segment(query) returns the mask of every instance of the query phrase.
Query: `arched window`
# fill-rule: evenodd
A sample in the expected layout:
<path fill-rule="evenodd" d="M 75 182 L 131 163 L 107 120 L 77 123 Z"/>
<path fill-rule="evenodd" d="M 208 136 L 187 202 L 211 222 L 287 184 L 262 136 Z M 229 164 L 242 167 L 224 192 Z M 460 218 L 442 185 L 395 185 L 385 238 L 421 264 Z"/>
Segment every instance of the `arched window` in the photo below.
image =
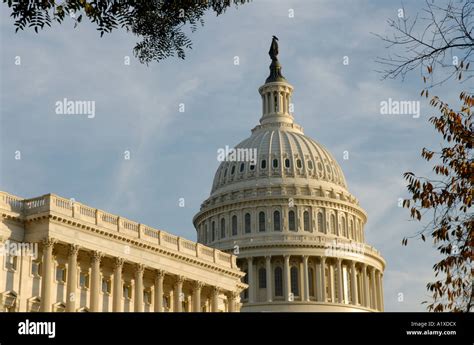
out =
<path fill-rule="evenodd" d="M 299 159 L 298 158 L 296 162 L 297 168 L 301 169 L 302 167 L 302 161 Z"/>
<path fill-rule="evenodd" d="M 258 272 L 259 282 L 259 287 L 260 289 L 265 288 L 267 287 L 266 278 L 266 269 L 262 267 L 263 268 L 260 268 Z"/>
<path fill-rule="evenodd" d="M 287 157 L 285 160 L 285 166 L 286 168 L 290 168 L 290 161 Z"/>
<path fill-rule="evenodd" d="M 277 267 L 274 269 L 274 273 L 275 291 L 275 296 L 283 296 L 283 286 L 282 269 L 281 267 Z"/>
<path fill-rule="evenodd" d="M 347 236 L 346 221 L 344 216 L 343 218 L 342 216 L 341 221 L 342 230 L 342 234 L 344 237 L 348 237 Z"/>
<path fill-rule="evenodd" d="M 331 234 L 337 235 L 336 234 L 336 222 L 334 214 L 331 214 L 330 221 Z"/>
<path fill-rule="evenodd" d="M 354 220 L 350 219 L 349 226 L 349 235 L 351 239 L 354 239 L 354 232 L 353 221 Z"/>
<path fill-rule="evenodd" d="M 319 212 L 317 217 L 318 225 L 318 231 L 322 233 L 326 232 L 324 230 L 323 214 L 320 212 Z"/>
<path fill-rule="evenodd" d="M 304 227 L 304 231 L 310 232 L 310 220 L 309 213 L 308 211 L 304 211 L 303 216 Z"/>
<path fill-rule="evenodd" d="M 234 215 L 232 217 L 232 236 L 236 236 L 237 234 L 237 217 L 238 216 Z"/>
<path fill-rule="evenodd" d="M 279 211 L 274 211 L 273 216 L 273 227 L 274 231 L 281 231 L 280 213 Z"/>
<path fill-rule="evenodd" d="M 208 241 L 208 225 L 206 224 L 204 228 L 204 243 L 207 243 Z"/>
<path fill-rule="evenodd" d="M 241 163 L 240 166 L 240 172 L 243 172 L 244 170 L 244 168 L 245 164 L 243 163 Z"/>
<path fill-rule="evenodd" d="M 296 227 L 295 212 L 292 210 L 290 210 L 289 213 L 289 230 L 292 231 L 296 231 Z"/>
<path fill-rule="evenodd" d="M 215 221 L 212 221 L 211 226 L 211 230 L 212 240 L 214 243 L 215 239 Z"/>
<path fill-rule="evenodd" d="M 314 285 L 314 271 L 312 267 L 311 266 L 308 270 L 309 289 L 309 295 L 313 297 L 315 296 Z"/>
<path fill-rule="evenodd" d="M 308 168 L 311 170 L 313 169 L 313 164 L 311 160 L 308 160 L 307 163 Z"/>
<path fill-rule="evenodd" d="M 265 213 L 263 211 L 259 213 L 259 231 L 261 232 L 265 232 L 265 221 L 266 221 L 265 217 Z"/>
<path fill-rule="evenodd" d="M 248 213 L 246 213 L 245 216 L 245 233 L 250 233 L 251 231 L 251 215 Z"/>
<path fill-rule="evenodd" d="M 261 162 L 261 169 L 266 169 L 267 166 L 266 161 L 264 158 Z"/>
<path fill-rule="evenodd" d="M 221 229 L 220 227 L 221 233 L 221 238 L 225 238 L 226 236 L 225 221 L 225 220 L 223 217 L 221 220 Z"/>
<path fill-rule="evenodd" d="M 291 284 L 291 294 L 292 292 L 294 296 L 299 296 L 298 272 L 298 268 L 293 266 L 290 270 Z"/>
<path fill-rule="evenodd" d="M 273 168 L 276 168 L 274 169 L 278 168 L 278 159 L 273 159 L 273 163 L 271 164 L 273 164 Z"/>

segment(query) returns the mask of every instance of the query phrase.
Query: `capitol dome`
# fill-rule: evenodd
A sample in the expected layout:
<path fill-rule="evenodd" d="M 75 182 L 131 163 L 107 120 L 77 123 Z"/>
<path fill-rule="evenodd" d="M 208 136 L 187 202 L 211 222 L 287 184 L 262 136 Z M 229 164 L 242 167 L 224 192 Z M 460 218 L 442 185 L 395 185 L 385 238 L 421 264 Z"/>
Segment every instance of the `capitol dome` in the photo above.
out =
<path fill-rule="evenodd" d="M 383 293 L 382 280 L 385 262 L 377 250 L 365 243 L 364 226 L 367 220 L 366 212 L 360 207 L 357 199 L 349 192 L 343 172 L 336 160 L 326 148 L 312 139 L 304 135 L 302 127 L 294 122 L 291 100 L 293 88 L 282 75 L 281 66 L 275 53 L 279 52 L 275 38 L 269 53 L 272 59 L 269 76 L 259 91 L 262 101 L 262 116 L 249 137 L 218 158 L 222 161 L 216 172 L 209 198 L 202 203 L 200 210 L 193 221 L 198 233 L 198 242 L 238 255 L 238 266 L 246 273 L 244 280 L 250 287 L 241 295 L 243 311 L 383 311 Z"/>
<path fill-rule="evenodd" d="M 252 150 L 258 153 L 256 162 L 245 162 L 225 161 L 221 163 L 216 173 L 213 184 L 212 194 L 218 194 L 225 191 L 236 190 L 249 185 L 259 186 L 286 183 L 305 185 L 320 186 L 322 181 L 338 190 L 347 189 L 345 178 L 339 164 L 325 147 L 304 135 L 301 127 L 293 123 L 285 124 L 277 122 L 258 126 L 253 129 L 251 136 L 240 143 L 234 148 L 238 152 L 248 152 Z"/>

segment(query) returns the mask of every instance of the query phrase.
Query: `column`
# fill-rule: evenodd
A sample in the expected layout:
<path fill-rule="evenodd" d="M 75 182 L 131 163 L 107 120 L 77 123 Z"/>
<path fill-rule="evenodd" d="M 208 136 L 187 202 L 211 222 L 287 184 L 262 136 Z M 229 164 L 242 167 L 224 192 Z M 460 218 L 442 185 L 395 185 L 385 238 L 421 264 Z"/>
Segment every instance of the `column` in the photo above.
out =
<path fill-rule="evenodd" d="M 183 297 L 182 288 L 184 280 L 184 277 L 180 276 L 178 276 L 175 283 L 174 290 L 174 311 L 177 312 L 182 312 L 182 305 Z"/>
<path fill-rule="evenodd" d="M 330 294 L 330 298 L 332 303 L 336 303 L 335 296 L 335 283 L 334 264 L 331 262 L 330 261 L 328 268 L 328 282 Z"/>
<path fill-rule="evenodd" d="M 343 284 L 342 259 L 338 258 L 337 261 L 337 273 L 338 293 L 338 302 L 340 303 L 344 303 Z"/>
<path fill-rule="evenodd" d="M 93 251 L 91 254 L 91 275 L 90 298 L 90 311 L 95 312 L 99 312 L 99 302 L 100 280 L 100 265 L 103 254 L 97 251 Z"/>
<path fill-rule="evenodd" d="M 135 292 L 134 307 L 134 311 L 137 312 L 143 312 L 143 277 L 145 266 L 141 264 L 137 264 L 136 266 L 135 279 Z"/>
<path fill-rule="evenodd" d="M 201 312 L 201 294 L 202 288 L 204 284 L 202 282 L 196 281 L 195 281 L 193 285 L 193 307 L 192 311 L 195 312 Z"/>
<path fill-rule="evenodd" d="M 266 256 L 266 280 L 267 298 L 267 302 L 271 302 L 272 300 L 273 293 L 272 282 L 273 284 L 272 277 L 271 257 L 272 256 Z"/>
<path fill-rule="evenodd" d="M 382 311 L 384 311 L 384 300 L 383 283 L 383 275 L 380 271 L 379 273 L 380 291 L 380 296 L 381 300 L 380 309 Z"/>
<path fill-rule="evenodd" d="M 248 302 L 251 303 L 255 302 L 254 297 L 255 286 L 253 281 L 254 279 L 253 263 L 253 259 L 254 258 L 250 257 L 248 259 L 247 257 L 248 269 Z"/>
<path fill-rule="evenodd" d="M 121 312 L 122 310 L 122 294 L 123 290 L 122 281 L 122 270 L 124 262 L 124 260 L 120 258 L 116 258 L 115 260 L 114 267 L 114 274 L 113 279 L 114 283 L 113 290 L 113 311 L 116 312 Z"/>
<path fill-rule="evenodd" d="M 283 281 L 284 289 L 285 301 L 289 302 L 290 298 L 291 287 L 290 274 L 290 269 L 289 264 L 290 256 L 285 254 L 284 259 Z"/>
<path fill-rule="evenodd" d="M 271 111 L 271 105 L 270 101 L 271 97 L 270 93 L 266 93 L 265 95 L 266 107 L 266 113 L 264 114 L 269 114 Z"/>
<path fill-rule="evenodd" d="M 371 276 L 371 304 L 373 309 L 378 309 L 377 296 L 376 290 L 375 273 L 375 268 L 373 267 L 372 266 L 370 270 Z"/>
<path fill-rule="evenodd" d="M 236 310 L 236 302 L 238 294 L 237 292 L 231 292 L 227 294 L 228 304 L 228 311 L 231 312 L 235 312 Z"/>
<path fill-rule="evenodd" d="M 53 249 L 56 239 L 48 238 L 43 241 L 43 256 L 42 263 L 43 269 L 42 269 L 41 292 L 41 303 L 40 310 L 43 312 L 52 312 L 51 294 L 52 284 L 53 262 L 52 263 L 53 255 Z"/>
<path fill-rule="evenodd" d="M 76 302 L 75 304 L 77 298 L 76 294 L 77 284 L 77 261 L 79 246 L 71 244 L 69 246 L 68 261 L 68 266 L 67 289 L 66 312 L 74 312 L 76 309 Z"/>
<path fill-rule="evenodd" d="M 377 294 L 377 298 L 378 296 L 377 302 L 378 308 L 381 312 L 382 310 L 382 299 L 381 288 L 380 271 L 377 270 L 376 272 L 376 276 Z"/>
<path fill-rule="evenodd" d="M 165 273 L 161 270 L 157 270 L 156 272 L 154 286 L 154 311 L 157 312 L 163 312 L 163 284 Z"/>
<path fill-rule="evenodd" d="M 309 295 L 309 281 L 308 262 L 308 256 L 304 255 L 306 256 L 303 256 L 303 272 L 304 276 L 303 278 L 304 284 L 303 293 L 302 295 L 304 299 L 304 301 L 308 301 L 310 300 Z"/>
<path fill-rule="evenodd" d="M 212 307 L 211 311 L 214 312 L 218 312 L 218 308 L 219 292 L 220 292 L 218 288 L 214 287 L 212 291 Z"/>
<path fill-rule="evenodd" d="M 321 279 L 321 301 L 325 302 L 327 301 L 326 290 L 326 278 L 325 274 L 326 268 L 326 257 L 321 257 L 320 269 Z"/>
<path fill-rule="evenodd" d="M 364 300 L 364 306 L 369 308 L 370 306 L 369 291 L 367 275 L 367 265 L 365 264 L 364 263 L 362 268 L 363 280 L 363 286 L 364 294 L 363 292 Z"/>
<path fill-rule="evenodd" d="M 357 301 L 357 294 L 358 296 L 357 289 L 357 277 L 356 272 L 355 261 L 351 261 L 351 295 L 352 303 L 353 305 L 357 305 L 359 301 Z"/>

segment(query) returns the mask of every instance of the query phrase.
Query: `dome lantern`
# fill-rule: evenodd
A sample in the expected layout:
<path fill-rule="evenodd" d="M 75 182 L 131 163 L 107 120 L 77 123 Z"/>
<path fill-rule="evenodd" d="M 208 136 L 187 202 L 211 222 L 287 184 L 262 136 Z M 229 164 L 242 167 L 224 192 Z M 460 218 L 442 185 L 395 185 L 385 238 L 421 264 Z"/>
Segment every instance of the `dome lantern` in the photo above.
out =
<path fill-rule="evenodd" d="M 260 120 L 260 124 L 275 123 L 293 123 L 293 117 L 290 113 L 291 96 L 294 88 L 288 83 L 281 73 L 281 65 L 279 62 L 277 57 L 278 53 L 278 40 L 274 35 L 273 37 L 269 53 L 272 60 L 270 67 L 270 74 L 264 85 L 259 88 L 259 92 L 262 98 L 262 116 Z"/>

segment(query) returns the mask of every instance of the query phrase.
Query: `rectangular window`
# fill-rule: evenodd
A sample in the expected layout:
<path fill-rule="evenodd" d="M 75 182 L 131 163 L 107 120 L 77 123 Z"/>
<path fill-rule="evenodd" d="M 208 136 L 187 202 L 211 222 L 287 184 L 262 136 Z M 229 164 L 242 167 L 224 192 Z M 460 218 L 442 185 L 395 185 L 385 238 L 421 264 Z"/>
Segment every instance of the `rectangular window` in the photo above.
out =
<path fill-rule="evenodd" d="M 111 280 L 108 278 L 103 277 L 102 280 L 102 293 L 106 294 L 110 294 L 111 292 Z"/>
<path fill-rule="evenodd" d="M 145 304 L 151 304 L 151 291 L 149 290 L 144 290 L 143 293 L 143 299 Z"/>
<path fill-rule="evenodd" d="M 130 284 L 124 284 L 123 287 L 123 297 L 127 299 L 131 299 L 132 297 L 132 288 Z"/>
<path fill-rule="evenodd" d="M 56 269 L 56 280 L 58 283 L 62 283 L 66 282 L 66 268 L 62 266 L 57 266 Z"/>
<path fill-rule="evenodd" d="M 31 274 L 36 277 L 42 276 L 41 275 L 41 264 L 40 262 L 36 260 L 32 260 L 31 265 Z"/>
<path fill-rule="evenodd" d="M 6 254 L 5 257 L 5 268 L 8 270 L 16 271 L 17 269 L 17 261 L 18 257 L 16 255 L 12 255 Z"/>
<path fill-rule="evenodd" d="M 80 272 L 79 281 L 79 286 L 82 288 L 89 288 L 89 273 L 87 272 Z"/>

